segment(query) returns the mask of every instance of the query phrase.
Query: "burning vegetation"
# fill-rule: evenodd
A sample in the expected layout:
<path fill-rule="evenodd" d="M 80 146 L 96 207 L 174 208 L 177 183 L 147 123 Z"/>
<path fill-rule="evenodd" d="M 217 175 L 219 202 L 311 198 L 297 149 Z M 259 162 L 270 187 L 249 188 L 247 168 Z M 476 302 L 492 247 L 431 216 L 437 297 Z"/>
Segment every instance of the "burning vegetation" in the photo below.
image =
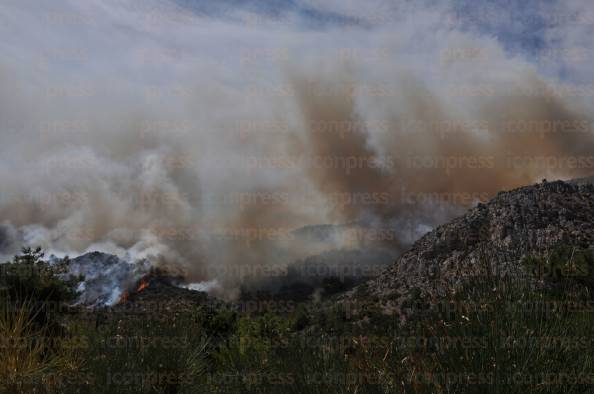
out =
<path fill-rule="evenodd" d="M 149 287 L 149 281 L 145 278 L 147 277 L 143 277 L 140 282 L 139 286 L 137 287 L 136 292 L 140 292 Z"/>

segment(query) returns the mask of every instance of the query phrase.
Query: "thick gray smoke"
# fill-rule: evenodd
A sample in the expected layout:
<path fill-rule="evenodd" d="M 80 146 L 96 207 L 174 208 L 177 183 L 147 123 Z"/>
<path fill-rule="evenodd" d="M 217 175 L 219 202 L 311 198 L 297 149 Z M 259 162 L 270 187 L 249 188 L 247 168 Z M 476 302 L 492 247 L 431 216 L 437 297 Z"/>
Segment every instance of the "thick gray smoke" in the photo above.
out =
<path fill-rule="evenodd" d="M 294 260 L 336 249 L 372 246 L 400 250 L 425 231 L 494 193 L 544 178 L 567 178 L 589 174 L 594 166 L 592 99 L 594 87 L 582 83 L 587 69 L 551 52 L 545 64 L 521 53 L 513 53 L 496 39 L 457 22 L 448 4 L 439 8 L 417 5 L 365 14 L 351 2 L 303 2 L 320 11 L 344 14 L 341 23 L 312 26 L 290 12 L 275 20 L 238 10 L 220 15 L 198 14 L 169 2 L 106 0 L 37 2 L 9 0 L 0 4 L 0 32 L 3 55 L 0 59 L 0 253 L 9 257 L 23 244 L 40 245 L 56 255 L 75 255 L 96 250 L 164 266 L 194 282 L 219 283 L 208 287 L 227 297 L 235 297 L 244 277 L 275 276 Z M 565 23 L 552 30 L 550 40 L 568 47 L 583 45 L 590 31 L 581 24 Z M 300 236 L 295 230 L 314 224 L 350 224 L 348 232 L 337 232 L 322 241 Z M 565 11 L 579 14 L 581 2 L 573 1 Z M 558 69 L 570 70 L 577 80 L 561 76 Z"/>

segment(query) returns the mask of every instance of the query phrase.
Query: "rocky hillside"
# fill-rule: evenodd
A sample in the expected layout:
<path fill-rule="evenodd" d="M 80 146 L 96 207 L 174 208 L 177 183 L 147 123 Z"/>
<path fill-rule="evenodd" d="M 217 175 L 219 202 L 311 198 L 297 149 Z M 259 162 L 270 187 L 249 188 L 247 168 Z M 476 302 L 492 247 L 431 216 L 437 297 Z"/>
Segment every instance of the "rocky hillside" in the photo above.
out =
<path fill-rule="evenodd" d="M 568 182 L 558 181 L 541 183 L 500 193 L 486 204 L 481 204 L 469 210 L 465 215 L 435 229 L 420 239 L 388 269 L 378 277 L 350 291 L 343 299 L 379 303 L 385 312 L 406 313 L 403 309 L 406 301 L 419 297 L 429 300 L 438 300 L 446 294 L 455 290 L 474 276 L 490 271 L 503 275 L 519 275 L 527 272 L 521 261 L 527 255 L 545 256 L 560 245 L 574 246 L 583 249 L 594 249 L 594 186 L 589 178 Z"/>
<path fill-rule="evenodd" d="M 203 305 L 208 305 L 214 307 L 223 305 L 223 302 L 209 296 L 205 292 L 192 290 L 181 287 L 176 282 L 176 278 L 170 277 L 164 272 L 154 270 L 140 279 L 134 287 L 127 290 L 118 303 L 109 308 L 112 312 L 128 312 L 141 315 L 154 314 L 180 313 L 189 312 L 198 306 Z"/>

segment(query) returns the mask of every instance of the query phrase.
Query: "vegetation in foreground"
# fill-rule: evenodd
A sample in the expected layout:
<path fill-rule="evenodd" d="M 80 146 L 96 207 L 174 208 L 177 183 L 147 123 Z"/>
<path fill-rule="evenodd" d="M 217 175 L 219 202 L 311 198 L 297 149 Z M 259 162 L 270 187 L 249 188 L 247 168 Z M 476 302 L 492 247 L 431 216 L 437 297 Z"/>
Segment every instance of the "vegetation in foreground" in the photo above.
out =
<path fill-rule="evenodd" d="M 594 252 L 561 247 L 547 259 L 529 258 L 524 263 L 535 270 L 537 281 L 489 276 L 476 278 L 464 288 L 431 307 L 420 301 L 409 307 L 417 309 L 416 317 L 402 325 L 399 317 L 383 315 L 380 310 L 366 310 L 347 304 L 284 303 L 284 308 L 274 308 L 270 302 L 256 312 L 246 312 L 239 308 L 199 305 L 190 312 L 113 313 L 99 318 L 100 313 L 68 307 L 76 295 L 72 290 L 75 283 L 58 279 L 69 261 L 51 265 L 46 263 L 40 250 L 23 249 L 23 254 L 2 267 L 0 307 L 0 390 L 9 393 L 148 393 L 553 393 L 590 392 L 594 384 L 594 302 L 591 292 Z M 539 281 L 545 282 L 545 286 L 534 286 Z"/>

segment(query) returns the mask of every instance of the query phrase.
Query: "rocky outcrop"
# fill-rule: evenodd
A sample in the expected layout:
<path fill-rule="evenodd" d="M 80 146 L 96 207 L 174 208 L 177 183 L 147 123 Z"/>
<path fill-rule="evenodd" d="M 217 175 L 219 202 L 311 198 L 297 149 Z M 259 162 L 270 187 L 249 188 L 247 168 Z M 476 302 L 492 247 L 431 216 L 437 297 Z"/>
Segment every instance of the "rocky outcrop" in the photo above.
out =
<path fill-rule="evenodd" d="M 401 313 L 402 304 L 411 298 L 411 294 L 429 299 L 438 299 L 475 276 L 484 274 L 486 270 L 502 275 L 519 275 L 526 273 L 520 261 L 527 255 L 545 255 L 558 245 L 571 245 L 584 249 L 594 249 L 594 185 L 587 179 L 572 182 L 554 181 L 541 183 L 500 193 L 486 204 L 481 204 L 469 210 L 465 215 L 435 229 L 418 240 L 409 251 L 402 255 L 396 263 L 376 278 L 350 291 L 342 300 L 373 300 L 383 305 L 385 310 Z"/>

